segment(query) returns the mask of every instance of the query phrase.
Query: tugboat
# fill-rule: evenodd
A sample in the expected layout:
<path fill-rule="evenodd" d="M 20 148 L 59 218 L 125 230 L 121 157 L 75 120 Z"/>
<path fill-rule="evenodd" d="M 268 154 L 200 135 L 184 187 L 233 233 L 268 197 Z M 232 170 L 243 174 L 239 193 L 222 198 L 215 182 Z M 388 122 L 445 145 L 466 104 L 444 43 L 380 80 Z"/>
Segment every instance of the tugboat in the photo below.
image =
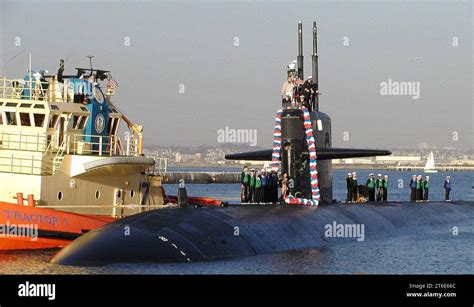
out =
<path fill-rule="evenodd" d="M 93 69 L 90 56 L 91 68 L 76 68 L 75 75 L 64 75 L 64 61 L 61 61 L 57 75 L 50 75 L 44 70 L 32 70 L 22 79 L 0 79 L 0 250 L 51 248 L 63 246 L 80 235 L 124 216 L 158 208 L 164 205 L 166 196 L 162 187 L 162 176 L 166 169 L 166 159 L 156 161 L 143 155 L 143 128 L 129 120 L 112 102 L 112 97 L 119 86 L 109 71 Z M 119 127 L 123 121 L 128 129 L 123 140 L 118 135 Z M 24 234 L 35 233 L 35 238 Z"/>

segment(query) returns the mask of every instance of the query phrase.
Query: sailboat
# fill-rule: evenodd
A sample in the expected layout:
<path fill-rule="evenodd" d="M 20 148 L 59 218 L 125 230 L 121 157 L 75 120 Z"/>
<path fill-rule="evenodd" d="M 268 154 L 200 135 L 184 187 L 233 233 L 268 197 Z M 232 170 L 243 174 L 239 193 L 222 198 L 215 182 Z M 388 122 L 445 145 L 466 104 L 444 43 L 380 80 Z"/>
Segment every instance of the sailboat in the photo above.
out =
<path fill-rule="evenodd" d="M 424 168 L 424 172 L 427 173 L 437 173 L 437 170 L 435 166 L 434 157 L 433 152 L 431 151 L 428 157 L 426 164 Z"/>

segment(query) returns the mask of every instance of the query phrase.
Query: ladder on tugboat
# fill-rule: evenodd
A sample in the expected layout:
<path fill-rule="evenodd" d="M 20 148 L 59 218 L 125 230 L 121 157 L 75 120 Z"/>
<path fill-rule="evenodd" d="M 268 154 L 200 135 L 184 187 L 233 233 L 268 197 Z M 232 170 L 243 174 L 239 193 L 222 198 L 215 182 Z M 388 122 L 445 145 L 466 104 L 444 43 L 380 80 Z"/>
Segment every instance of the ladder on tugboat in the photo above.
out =
<path fill-rule="evenodd" d="M 54 175 L 59 170 L 64 159 L 64 153 L 66 150 L 67 146 L 69 146 L 69 135 L 67 135 L 65 139 L 63 141 L 61 145 L 56 153 L 55 157 L 53 158 L 52 165 L 52 174 Z"/>

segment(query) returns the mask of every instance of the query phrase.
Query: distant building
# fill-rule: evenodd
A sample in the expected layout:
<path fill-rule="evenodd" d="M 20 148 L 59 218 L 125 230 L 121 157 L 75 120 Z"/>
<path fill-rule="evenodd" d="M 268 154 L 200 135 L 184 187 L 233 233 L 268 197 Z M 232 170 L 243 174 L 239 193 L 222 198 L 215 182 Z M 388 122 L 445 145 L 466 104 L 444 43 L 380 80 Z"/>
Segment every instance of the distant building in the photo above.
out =
<path fill-rule="evenodd" d="M 391 163 L 402 162 L 417 163 L 421 162 L 421 156 L 417 155 L 412 156 L 406 155 L 401 155 L 397 156 L 391 155 L 389 156 L 379 156 L 375 157 L 375 161 L 379 163 Z"/>
<path fill-rule="evenodd" d="M 334 164 L 372 164 L 374 163 L 372 158 L 347 158 L 345 159 L 333 159 L 332 162 Z"/>
<path fill-rule="evenodd" d="M 199 153 L 192 155 L 183 155 L 178 152 L 175 155 L 175 162 L 178 163 L 197 163 L 202 162 L 202 157 L 200 153 Z"/>

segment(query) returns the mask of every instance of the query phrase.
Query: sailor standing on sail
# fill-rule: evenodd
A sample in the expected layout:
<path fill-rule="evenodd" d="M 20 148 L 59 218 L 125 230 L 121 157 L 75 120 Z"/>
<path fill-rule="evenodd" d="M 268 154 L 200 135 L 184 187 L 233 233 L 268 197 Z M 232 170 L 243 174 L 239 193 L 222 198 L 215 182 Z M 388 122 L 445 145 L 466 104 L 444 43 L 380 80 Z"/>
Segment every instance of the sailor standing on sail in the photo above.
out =
<path fill-rule="evenodd" d="M 289 76 L 285 82 L 283 83 L 282 90 L 282 104 L 286 103 L 289 104 L 292 102 L 293 96 L 293 89 L 295 85 L 293 76 Z"/>

